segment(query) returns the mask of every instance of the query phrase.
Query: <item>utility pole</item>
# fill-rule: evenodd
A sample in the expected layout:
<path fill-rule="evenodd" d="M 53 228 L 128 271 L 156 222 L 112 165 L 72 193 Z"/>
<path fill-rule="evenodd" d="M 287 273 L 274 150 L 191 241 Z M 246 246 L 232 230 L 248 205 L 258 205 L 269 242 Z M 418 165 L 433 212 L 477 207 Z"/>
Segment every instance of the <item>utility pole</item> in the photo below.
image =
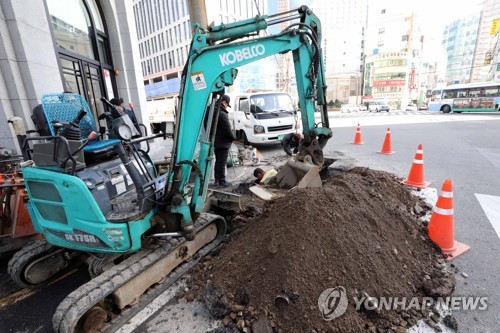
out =
<path fill-rule="evenodd" d="M 207 17 L 205 0 L 188 0 L 188 4 L 191 24 L 194 24 L 196 21 L 202 28 L 207 29 L 208 27 L 208 21 Z"/>

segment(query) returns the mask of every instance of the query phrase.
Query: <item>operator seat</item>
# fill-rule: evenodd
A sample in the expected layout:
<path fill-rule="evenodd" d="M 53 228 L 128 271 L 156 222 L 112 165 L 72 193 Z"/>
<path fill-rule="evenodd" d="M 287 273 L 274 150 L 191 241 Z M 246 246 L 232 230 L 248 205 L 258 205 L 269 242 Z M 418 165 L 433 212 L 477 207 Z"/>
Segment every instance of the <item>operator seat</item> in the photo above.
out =
<path fill-rule="evenodd" d="M 89 136 L 92 131 L 98 132 L 90 109 L 83 97 L 77 94 L 62 93 L 60 94 L 43 94 L 41 100 L 41 105 L 36 106 L 33 110 L 33 114 L 32 118 L 38 131 L 41 136 L 47 135 L 54 136 L 55 132 L 52 121 L 56 120 L 59 121 L 70 122 L 74 120 L 82 109 L 88 112 L 79 123 L 79 127 L 81 131 L 81 139 L 84 140 Z M 91 163 L 117 155 L 113 146 L 121 141 L 119 139 L 101 140 L 99 136 L 87 144 L 83 149 L 86 163 Z"/>

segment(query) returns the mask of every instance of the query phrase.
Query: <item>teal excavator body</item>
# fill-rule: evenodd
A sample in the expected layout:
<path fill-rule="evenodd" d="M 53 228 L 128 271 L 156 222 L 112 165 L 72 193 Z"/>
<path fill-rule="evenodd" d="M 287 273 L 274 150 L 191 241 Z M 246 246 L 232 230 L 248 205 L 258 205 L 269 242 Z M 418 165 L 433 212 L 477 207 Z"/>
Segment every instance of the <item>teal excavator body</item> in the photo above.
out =
<path fill-rule="evenodd" d="M 292 52 L 295 70 L 305 147 L 315 165 L 321 165 L 323 160 L 321 149 L 331 136 L 326 109 L 326 91 L 321 46 L 321 25 L 317 17 L 306 7 L 302 7 L 297 11 L 289 12 L 287 17 L 277 16 L 260 16 L 239 22 L 212 27 L 207 31 L 196 25 L 189 53 L 183 72 L 178 104 L 173 148 L 168 171 L 165 175 L 158 176 L 148 155 L 135 149 L 136 141 L 123 139 L 113 146 L 116 152 L 106 159 L 94 161 L 84 159 L 86 167 L 72 171 L 60 166 L 55 168 L 38 165 L 25 167 L 23 171 L 29 198 L 29 212 L 37 231 L 43 234 L 49 243 L 56 246 L 85 252 L 118 253 L 134 252 L 140 249 L 145 236 L 155 237 L 162 232 L 166 235 L 183 235 L 189 240 L 195 237 L 194 224 L 201 212 L 206 198 L 214 153 L 213 142 L 219 111 L 217 100 L 227 86 L 231 86 L 237 75 L 237 67 L 274 55 Z M 267 26 L 292 19 L 296 20 L 288 28 L 277 34 L 266 36 L 258 36 Z M 318 104 L 321 108 L 321 121 L 316 124 L 314 115 Z M 194 154 L 199 151 L 197 159 Z"/>

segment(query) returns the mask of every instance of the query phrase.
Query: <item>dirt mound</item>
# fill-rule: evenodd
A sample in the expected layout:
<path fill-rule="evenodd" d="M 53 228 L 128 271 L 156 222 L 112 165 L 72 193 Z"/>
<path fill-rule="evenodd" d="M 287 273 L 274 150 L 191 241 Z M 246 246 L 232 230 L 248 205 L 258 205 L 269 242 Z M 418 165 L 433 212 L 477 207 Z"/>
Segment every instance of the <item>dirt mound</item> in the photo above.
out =
<path fill-rule="evenodd" d="M 194 274 L 195 289 L 205 291 L 204 298 L 209 308 L 216 308 L 218 318 L 224 318 L 224 325 L 234 322 L 240 331 L 252 331 L 267 332 L 277 331 L 288 332 L 334 331 L 343 332 L 374 331 L 378 328 L 402 331 L 428 315 L 427 311 L 379 310 L 356 309 L 354 298 L 387 296 L 400 297 L 445 296 L 453 291 L 455 280 L 444 271 L 442 256 L 427 236 L 425 227 L 417 217 L 426 213 L 425 205 L 404 188 L 392 174 L 357 168 L 342 175 L 331 178 L 322 189 L 295 189 L 264 207 L 262 215 L 245 224 L 216 257 L 210 257 Z M 325 289 L 344 287 L 349 304 L 344 315 L 329 321 L 324 320 L 318 306 L 318 299 Z"/>

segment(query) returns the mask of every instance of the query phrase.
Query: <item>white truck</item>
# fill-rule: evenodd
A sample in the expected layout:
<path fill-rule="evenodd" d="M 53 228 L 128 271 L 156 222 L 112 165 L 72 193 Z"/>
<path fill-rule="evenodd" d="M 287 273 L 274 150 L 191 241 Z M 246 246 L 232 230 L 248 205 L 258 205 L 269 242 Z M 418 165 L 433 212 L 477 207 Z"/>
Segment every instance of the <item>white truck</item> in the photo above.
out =
<path fill-rule="evenodd" d="M 245 145 L 254 144 L 274 144 L 279 143 L 282 137 L 286 134 L 294 132 L 301 132 L 301 127 L 300 116 L 289 95 L 285 93 L 275 92 L 256 92 L 252 93 L 248 93 L 232 95 L 229 111 L 229 118 L 238 139 L 242 140 Z"/>
<path fill-rule="evenodd" d="M 172 135 L 174 130 L 175 116 L 175 108 L 177 104 L 178 99 L 176 94 L 174 95 L 165 97 L 157 99 L 149 100 L 147 102 L 147 107 L 149 119 L 150 124 L 152 133 L 159 133 L 161 126 L 161 122 L 166 122 L 167 126 L 166 129 L 168 134 Z"/>

